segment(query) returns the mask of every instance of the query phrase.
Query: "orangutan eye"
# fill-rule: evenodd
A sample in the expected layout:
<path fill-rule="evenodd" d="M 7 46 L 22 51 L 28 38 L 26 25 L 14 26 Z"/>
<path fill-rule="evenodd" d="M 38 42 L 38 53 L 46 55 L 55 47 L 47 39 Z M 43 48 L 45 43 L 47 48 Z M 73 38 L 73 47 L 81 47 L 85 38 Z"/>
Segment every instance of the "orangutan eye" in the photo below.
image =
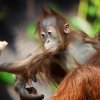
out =
<path fill-rule="evenodd" d="M 50 32 L 48 32 L 48 35 L 52 35 L 52 33 Z"/>
<path fill-rule="evenodd" d="M 43 38 L 45 38 L 45 34 L 41 34 Z"/>
<path fill-rule="evenodd" d="M 46 38 L 46 33 L 45 32 L 41 32 L 41 37 L 44 42 Z"/>

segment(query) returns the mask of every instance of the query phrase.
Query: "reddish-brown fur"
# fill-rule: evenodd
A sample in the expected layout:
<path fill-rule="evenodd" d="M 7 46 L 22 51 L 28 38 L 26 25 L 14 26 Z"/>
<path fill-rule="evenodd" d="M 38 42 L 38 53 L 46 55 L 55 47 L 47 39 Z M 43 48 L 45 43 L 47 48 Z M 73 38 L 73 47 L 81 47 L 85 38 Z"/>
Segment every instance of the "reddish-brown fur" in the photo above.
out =
<path fill-rule="evenodd" d="M 98 52 L 90 59 L 88 63 L 90 64 L 88 64 L 80 65 L 80 67 L 73 69 L 64 79 L 59 86 L 57 91 L 54 96 L 53 96 L 51 100 L 100 100 L 100 51 Z"/>

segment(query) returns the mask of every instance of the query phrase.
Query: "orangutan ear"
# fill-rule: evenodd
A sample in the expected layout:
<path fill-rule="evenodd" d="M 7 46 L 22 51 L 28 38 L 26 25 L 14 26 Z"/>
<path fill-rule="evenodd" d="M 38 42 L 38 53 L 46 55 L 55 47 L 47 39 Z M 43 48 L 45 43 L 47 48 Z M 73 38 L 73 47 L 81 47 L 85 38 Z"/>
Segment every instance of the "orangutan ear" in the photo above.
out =
<path fill-rule="evenodd" d="M 64 33 L 70 33 L 70 31 L 69 24 L 67 23 L 65 24 L 64 25 Z"/>

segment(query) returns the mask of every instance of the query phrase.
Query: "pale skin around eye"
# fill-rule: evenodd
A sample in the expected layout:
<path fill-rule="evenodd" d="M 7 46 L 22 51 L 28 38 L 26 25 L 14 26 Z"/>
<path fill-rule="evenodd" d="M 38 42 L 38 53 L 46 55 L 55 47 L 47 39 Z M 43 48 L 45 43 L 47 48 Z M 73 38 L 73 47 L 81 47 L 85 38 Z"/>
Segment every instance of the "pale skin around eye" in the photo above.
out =
<path fill-rule="evenodd" d="M 45 32 L 41 31 L 41 37 L 44 42 L 47 36 Z"/>
<path fill-rule="evenodd" d="M 45 39 L 47 36 L 47 35 L 51 35 L 53 37 L 57 39 L 59 39 L 59 36 L 57 31 L 56 28 L 55 28 L 51 26 L 52 27 L 48 27 L 47 26 L 46 31 L 45 33 L 42 29 L 41 32 L 41 36 L 44 41 Z"/>
<path fill-rule="evenodd" d="M 57 32 L 56 29 L 57 28 L 51 27 L 47 27 L 47 32 L 49 32 L 53 35 L 51 36 L 58 38 L 59 37 Z"/>

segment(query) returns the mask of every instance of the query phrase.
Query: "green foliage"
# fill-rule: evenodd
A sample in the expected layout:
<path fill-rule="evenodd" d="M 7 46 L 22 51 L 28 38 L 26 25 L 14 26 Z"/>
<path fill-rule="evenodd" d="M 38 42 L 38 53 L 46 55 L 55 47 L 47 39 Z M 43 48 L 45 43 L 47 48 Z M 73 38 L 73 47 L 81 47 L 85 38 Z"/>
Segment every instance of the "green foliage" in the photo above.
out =
<path fill-rule="evenodd" d="M 95 37 L 97 32 L 100 31 L 100 0 L 80 0 L 78 11 L 78 18 L 77 16 L 70 19 L 71 26 L 72 26 L 79 29 L 84 31 L 85 32 L 91 37 Z"/>
<path fill-rule="evenodd" d="M 96 14 L 96 7 L 92 5 L 90 5 L 88 9 L 88 15 L 92 17 L 94 17 Z"/>
<path fill-rule="evenodd" d="M 71 26 L 77 29 L 79 29 L 83 31 L 89 35 L 90 37 L 94 37 L 95 35 L 91 25 L 85 20 L 80 17 L 74 17 L 70 19 L 70 22 Z"/>
<path fill-rule="evenodd" d="M 57 90 L 58 86 L 59 85 L 55 83 L 51 83 L 49 84 L 53 92 L 55 92 Z"/>
<path fill-rule="evenodd" d="M 100 0 L 91 0 L 89 6 L 87 15 L 88 14 L 91 18 L 93 15 L 96 19 L 97 21 L 98 19 L 100 23 Z"/>
<path fill-rule="evenodd" d="M 100 29 L 100 23 L 98 21 L 94 21 L 94 23 L 92 25 L 95 33 L 97 33 Z"/>
<path fill-rule="evenodd" d="M 8 84 L 11 85 L 15 83 L 16 78 L 14 74 L 12 74 L 5 72 L 0 72 L 0 83 Z"/>
<path fill-rule="evenodd" d="M 36 38 L 35 29 L 36 31 L 36 26 L 34 22 L 32 22 L 28 24 L 26 28 L 26 33 L 28 37 L 32 39 L 35 38 Z"/>

